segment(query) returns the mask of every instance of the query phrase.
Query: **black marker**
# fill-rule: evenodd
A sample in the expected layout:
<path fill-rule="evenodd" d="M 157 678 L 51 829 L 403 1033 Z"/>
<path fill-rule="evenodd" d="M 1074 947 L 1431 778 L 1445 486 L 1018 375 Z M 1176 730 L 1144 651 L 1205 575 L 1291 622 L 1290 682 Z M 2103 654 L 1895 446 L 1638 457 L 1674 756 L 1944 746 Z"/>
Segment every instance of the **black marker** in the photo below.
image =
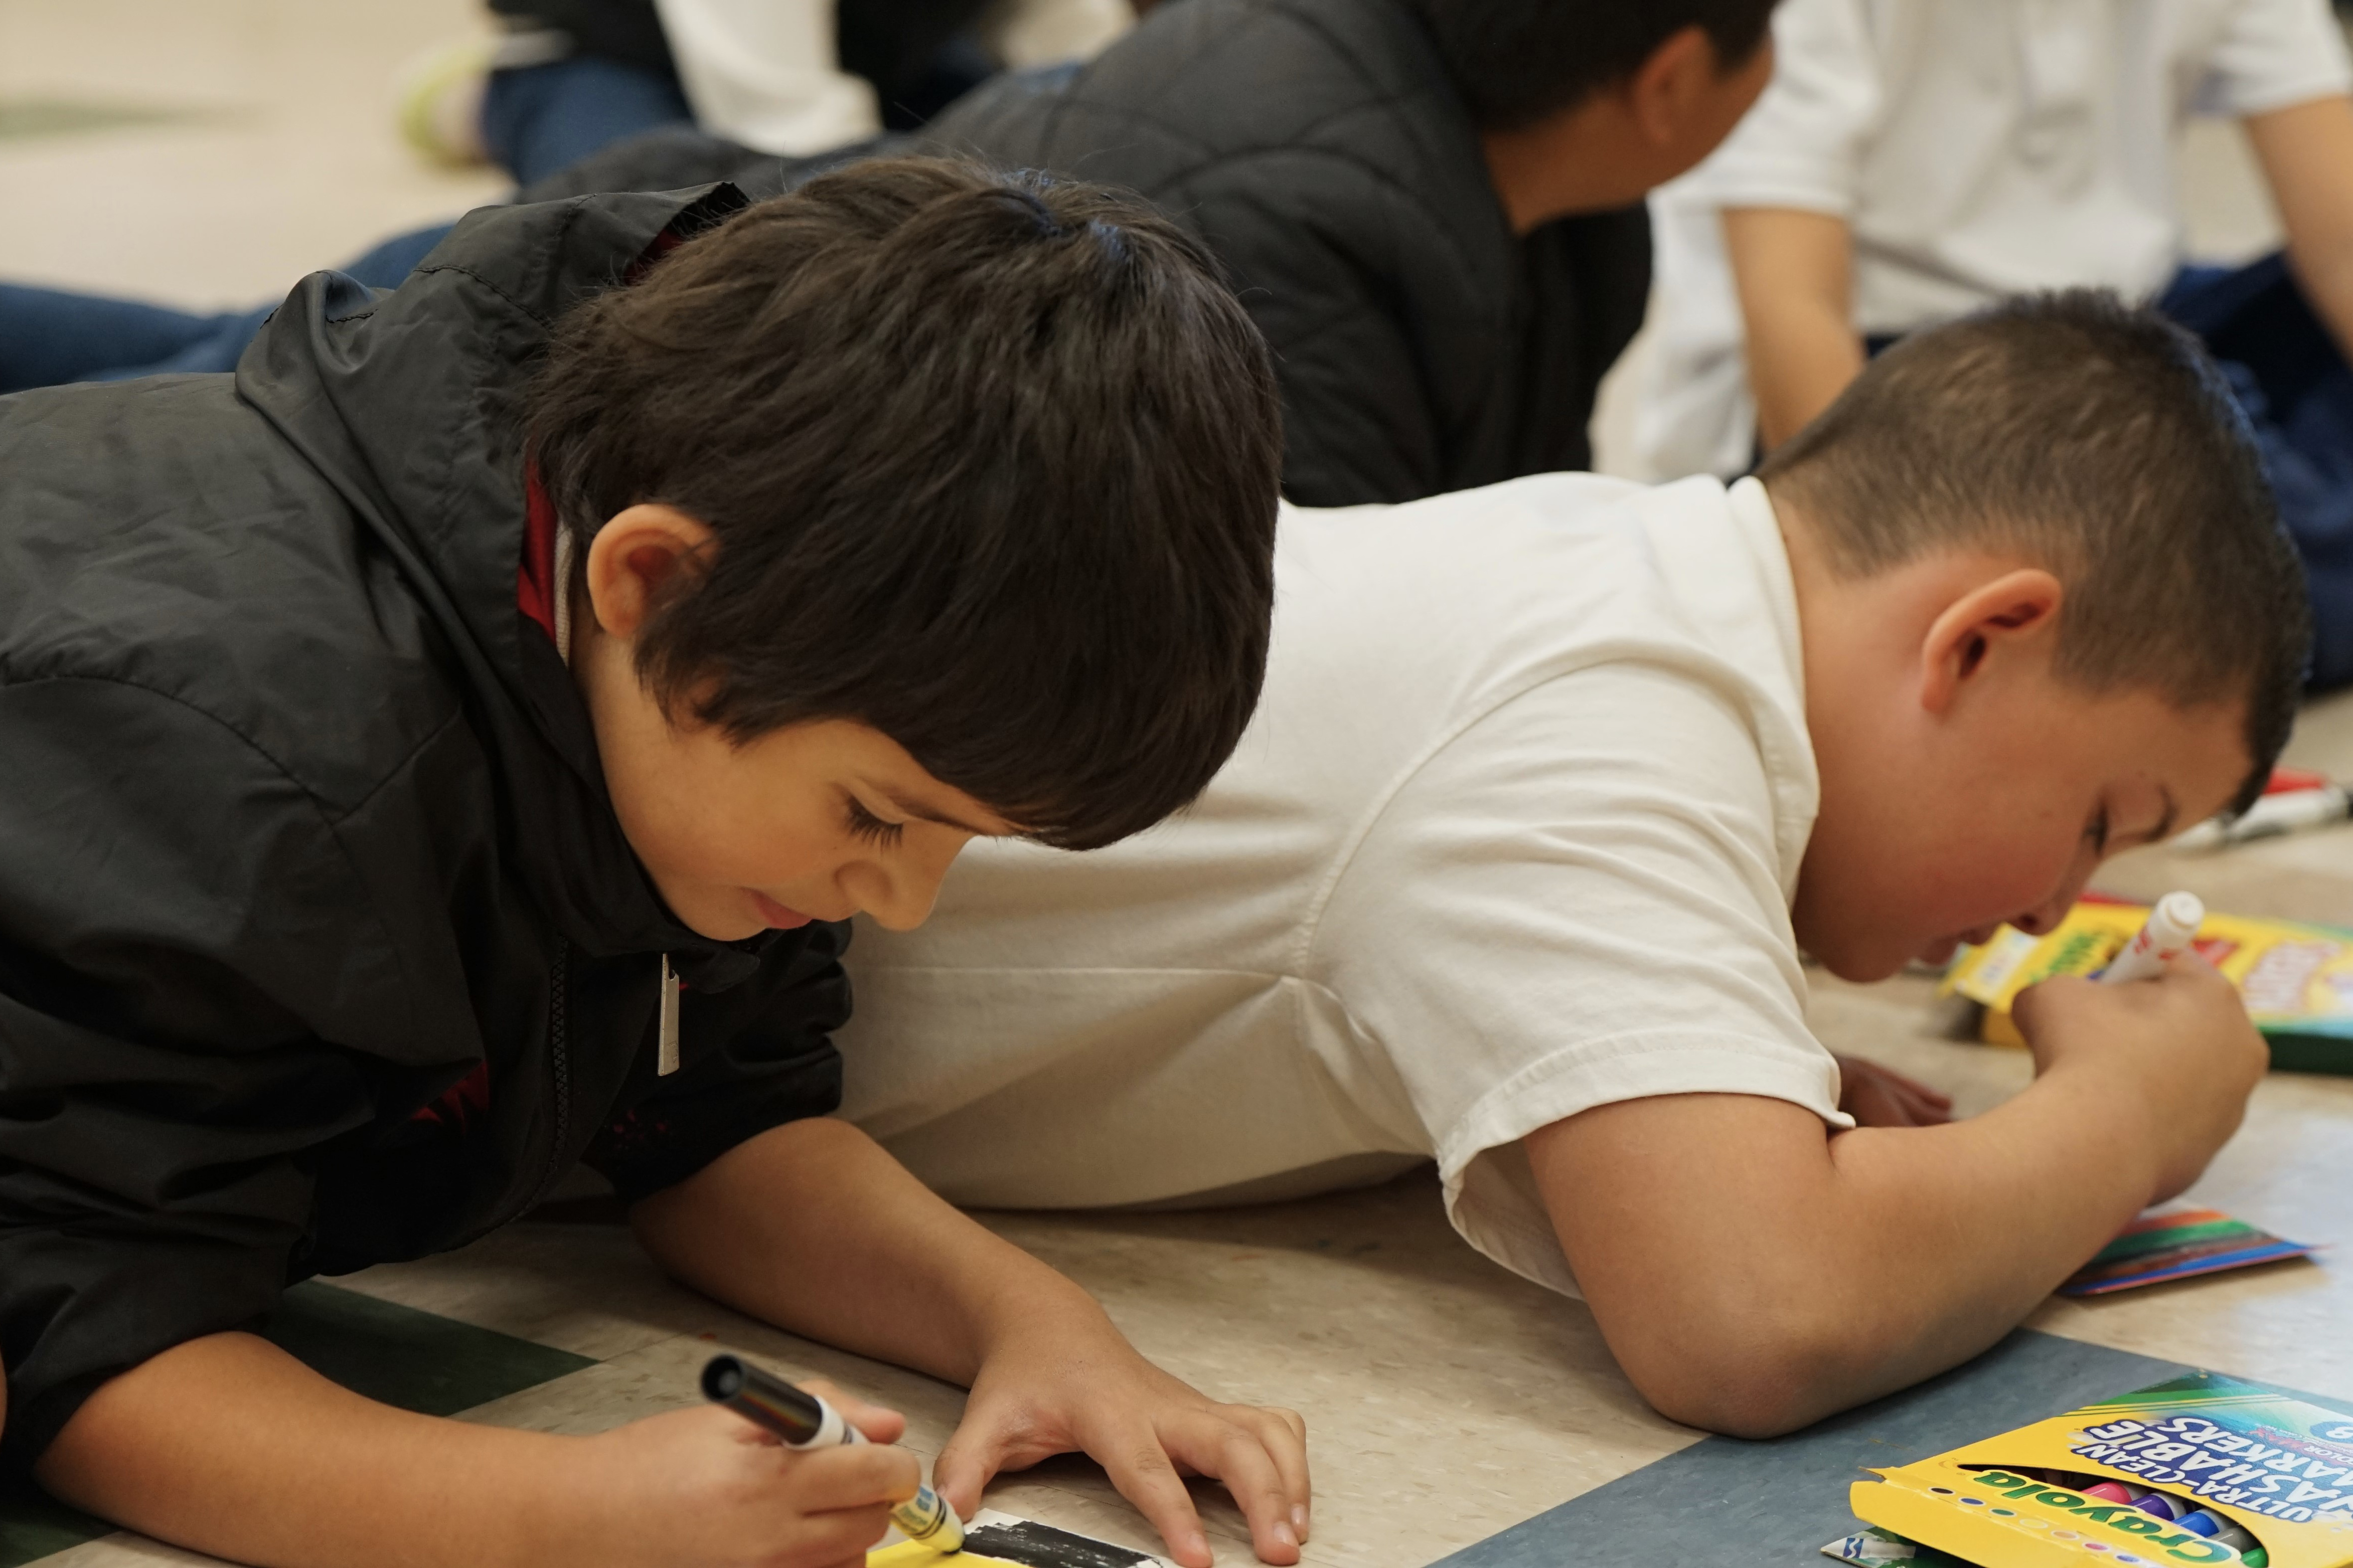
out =
<path fill-rule="evenodd" d="M 786 1447 L 799 1450 L 867 1442 L 867 1437 L 822 1398 L 769 1374 L 733 1355 L 714 1356 L 703 1369 L 700 1383 L 706 1396 L 780 1437 Z M 891 1521 L 909 1538 L 944 1554 L 963 1550 L 965 1529 L 953 1510 L 929 1485 L 920 1485 L 913 1497 L 892 1509 Z"/>

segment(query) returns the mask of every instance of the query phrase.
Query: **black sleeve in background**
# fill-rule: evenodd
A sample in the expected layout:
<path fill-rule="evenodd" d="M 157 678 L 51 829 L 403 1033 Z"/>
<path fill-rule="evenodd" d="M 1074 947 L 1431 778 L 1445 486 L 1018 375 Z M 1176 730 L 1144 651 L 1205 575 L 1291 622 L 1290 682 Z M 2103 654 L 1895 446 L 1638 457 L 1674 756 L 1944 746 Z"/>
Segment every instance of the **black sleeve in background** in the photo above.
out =
<path fill-rule="evenodd" d="M 1426 350 L 1433 336 L 1482 330 L 1477 323 L 1409 320 L 1409 298 L 1442 299 L 1460 290 L 1415 288 L 1414 280 L 1387 274 L 1403 253 L 1432 254 L 1420 240 L 1430 216 L 1355 163 L 1314 148 L 1269 149 L 1188 174 L 1180 188 L 1155 194 L 1163 209 L 1182 215 L 1217 253 L 1275 357 L 1284 419 L 1283 494 L 1298 505 L 1336 506 L 1413 500 L 1446 488 L 1448 433 L 1441 427 Z"/>
<path fill-rule="evenodd" d="M 640 1050 L 622 1098 L 582 1159 L 609 1181 L 629 1204 L 687 1179 L 739 1144 L 787 1121 L 831 1114 L 842 1094 L 842 1066 L 830 1037 L 849 1016 L 849 983 L 839 959 L 849 937 L 848 925 L 818 924 L 779 942 L 756 976 L 729 990 L 709 994 L 685 990 L 681 993 L 681 1068 L 669 1078 L 656 1077 L 653 1043 Z"/>
<path fill-rule="evenodd" d="M 184 701 L 112 680 L 51 679 L 0 684 L 0 1347 L 10 1394 L 0 1466 L 21 1474 L 102 1381 L 183 1342 L 247 1325 L 274 1305 L 310 1222 L 315 1189 L 303 1155 L 369 1119 L 368 1089 L 350 1055 L 322 1043 L 305 1022 L 347 1005 L 396 1032 L 408 1021 L 379 988 L 381 952 L 349 939 L 371 910 L 309 798 L 243 741 Z"/>

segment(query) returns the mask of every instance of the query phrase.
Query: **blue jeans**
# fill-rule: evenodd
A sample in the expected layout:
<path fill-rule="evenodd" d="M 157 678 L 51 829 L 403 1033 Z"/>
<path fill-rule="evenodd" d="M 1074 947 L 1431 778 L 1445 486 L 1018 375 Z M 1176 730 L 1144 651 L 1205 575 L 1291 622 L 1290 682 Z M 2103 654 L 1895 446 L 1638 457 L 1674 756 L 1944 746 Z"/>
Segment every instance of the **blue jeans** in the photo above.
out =
<path fill-rule="evenodd" d="M 2283 255 L 2274 255 L 2243 268 L 2185 268 L 2158 302 L 2159 310 L 2200 337 L 2219 362 L 2253 431 L 2281 515 L 2304 563 L 2315 626 L 2311 684 L 2321 689 L 2353 682 L 2353 370 L 2293 279 Z"/>
<path fill-rule="evenodd" d="M 193 312 L 119 299 L 0 284 L 0 394 L 70 382 L 116 380 L 159 374 L 230 372 L 276 303 L 237 312 Z M 485 139 L 495 159 L 520 183 L 528 184 L 616 141 L 691 117 L 676 79 L 596 57 L 584 56 L 543 66 L 491 73 L 482 111 Z M 395 288 L 449 230 L 445 224 L 389 239 L 339 270 L 372 288 Z"/>
<path fill-rule="evenodd" d="M 612 143 L 668 124 L 691 121 L 691 113 L 676 77 L 594 56 L 584 55 L 545 65 L 491 73 L 481 110 L 484 142 L 492 159 L 521 185 L 528 185 Z"/>
<path fill-rule="evenodd" d="M 70 382 L 119 380 L 160 374 L 230 372 L 276 303 L 244 311 L 212 313 L 191 312 L 128 300 L 0 283 L 0 394 Z M 396 288 L 448 231 L 450 225 L 396 237 L 339 269 L 369 288 Z"/>

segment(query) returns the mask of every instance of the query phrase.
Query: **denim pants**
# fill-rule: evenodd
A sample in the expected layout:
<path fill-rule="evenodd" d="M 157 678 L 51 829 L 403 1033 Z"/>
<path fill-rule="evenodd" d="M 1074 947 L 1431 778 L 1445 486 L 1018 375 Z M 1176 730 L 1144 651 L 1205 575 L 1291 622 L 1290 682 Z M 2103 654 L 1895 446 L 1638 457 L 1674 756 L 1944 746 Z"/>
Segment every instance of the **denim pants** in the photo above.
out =
<path fill-rule="evenodd" d="M 230 372 L 277 302 L 227 312 L 194 312 L 121 299 L 0 283 L 0 394 L 70 382 L 128 379 L 151 374 Z M 675 78 L 596 57 L 583 56 L 550 64 L 492 73 L 485 93 L 482 130 L 492 156 L 520 184 L 533 182 L 613 142 L 662 125 L 691 120 L 690 111 Z M 443 224 L 391 238 L 338 269 L 372 289 L 396 288 L 448 231 Z"/>

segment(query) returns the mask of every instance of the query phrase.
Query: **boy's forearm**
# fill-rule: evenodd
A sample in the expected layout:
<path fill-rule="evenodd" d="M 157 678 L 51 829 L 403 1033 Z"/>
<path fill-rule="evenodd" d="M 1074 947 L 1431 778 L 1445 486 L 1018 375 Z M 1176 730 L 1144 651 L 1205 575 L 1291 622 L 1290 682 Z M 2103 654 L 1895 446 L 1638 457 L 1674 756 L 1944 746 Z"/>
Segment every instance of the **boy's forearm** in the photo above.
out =
<path fill-rule="evenodd" d="M 1746 363 L 1757 405 L 1759 439 L 1767 450 L 1792 437 L 1836 398 L 1864 364 L 1863 347 L 1852 322 L 1851 237 L 1842 220 L 1818 213 L 1760 208 L 1725 210 L 1722 224 L 1745 322 Z"/>
<path fill-rule="evenodd" d="M 1571 1263 L 1611 1347 L 1646 1397 L 1676 1419 L 1749 1436 L 1788 1430 L 1951 1366 L 2000 1338 L 2149 1200 L 2155 1176 L 2137 1109 L 2093 1075 L 2054 1070 L 2004 1107 L 1970 1120 L 1936 1128 L 1860 1130 L 1827 1139 L 1812 1113 L 1785 1102 L 1733 1095 L 1669 1097 L 1604 1107 L 1530 1136 L 1529 1155 Z"/>
<path fill-rule="evenodd" d="M 2286 229 L 2288 258 L 2306 295 L 2335 339 L 2340 353 L 2353 359 L 2353 101 L 2336 95 L 2251 117 L 2246 127 Z"/>
<path fill-rule="evenodd" d="M 561 1517 L 565 1454 L 577 1440 L 418 1415 L 366 1400 L 322 1378 L 268 1342 L 244 1333 L 220 1333 L 178 1346 L 101 1386 L 67 1425 L 37 1466 L 42 1483 L 65 1500 L 118 1523 L 209 1554 L 275 1568 L 494 1568 L 498 1565 L 583 1561 Z"/>
<path fill-rule="evenodd" d="M 819 1119 L 789 1123 L 740 1146 L 690 1180 L 638 1203 L 631 1215 L 640 1243 L 675 1277 L 752 1315 L 810 1337 L 969 1385 L 996 1342 L 1011 1331 L 1032 1331 L 1066 1316 L 1100 1319 L 1100 1307 L 1073 1282 L 976 1223 L 932 1193 L 865 1134 L 839 1121 Z"/>

